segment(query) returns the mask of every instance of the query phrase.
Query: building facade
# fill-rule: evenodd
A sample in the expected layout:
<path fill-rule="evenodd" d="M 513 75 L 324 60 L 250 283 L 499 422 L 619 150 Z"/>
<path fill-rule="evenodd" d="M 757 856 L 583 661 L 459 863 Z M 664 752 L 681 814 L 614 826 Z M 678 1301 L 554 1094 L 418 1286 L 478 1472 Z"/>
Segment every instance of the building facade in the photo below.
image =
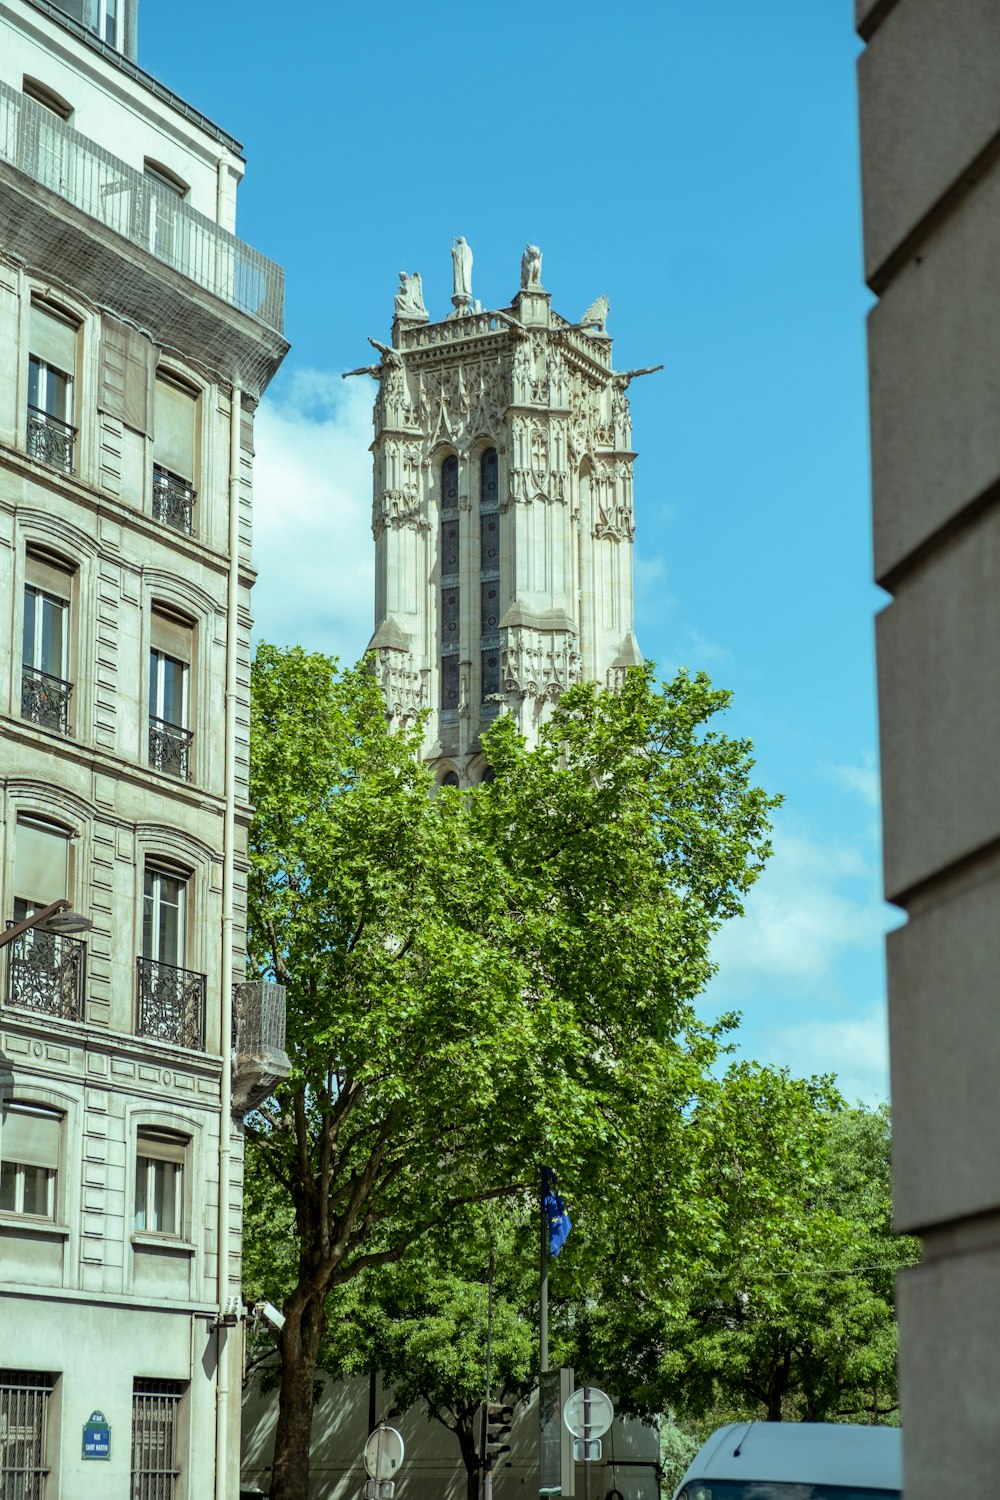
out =
<path fill-rule="evenodd" d="M 236 1496 L 239 1484 L 241 1115 L 283 1072 L 283 1004 L 276 990 L 244 985 L 253 408 L 284 355 L 281 271 L 234 236 L 236 188 L 244 169 L 239 144 L 135 63 L 135 0 L 1 0 L 0 24 L 0 900 L 8 924 L 65 897 L 91 924 L 85 938 L 33 927 L 0 949 L 0 1493 L 49 1499 Z"/>
<path fill-rule="evenodd" d="M 640 371 L 614 373 L 603 297 L 575 324 L 555 313 L 541 282 L 541 251 L 529 245 L 522 260 L 521 287 L 508 307 L 484 312 L 471 293 L 471 251 L 461 238 L 453 250 L 455 292 L 449 317 L 432 323 L 424 306 L 420 276 L 401 275 L 390 347 L 373 342 L 382 359 L 367 371 L 380 382 L 375 408 L 373 530 L 376 548 L 376 627 L 370 646 L 394 723 L 407 723 L 420 709 L 429 709 L 425 749 L 442 782 L 465 785 L 489 774 L 480 736 L 504 708 L 530 742 L 560 693 L 573 682 L 594 680 L 613 688 L 626 668 L 641 661 L 632 626 L 633 459 L 627 386 Z"/>
<path fill-rule="evenodd" d="M 957 1483 L 973 1495 L 996 1493 L 1000 1445 L 1000 1350 L 993 1317 L 1000 1294 L 1000 1034 L 998 1015 L 1000 844 L 1000 423 L 997 416 L 1000 310 L 995 284 L 1000 244 L 1000 10 L 992 0 L 855 0 L 856 22 L 866 46 L 859 60 L 865 273 L 877 301 L 868 318 L 875 575 L 892 598 L 877 621 L 885 893 L 907 916 L 887 942 L 896 1225 L 922 1239 L 922 1263 L 902 1273 L 899 1290 L 901 1407 L 906 1500 L 937 1500 Z"/>

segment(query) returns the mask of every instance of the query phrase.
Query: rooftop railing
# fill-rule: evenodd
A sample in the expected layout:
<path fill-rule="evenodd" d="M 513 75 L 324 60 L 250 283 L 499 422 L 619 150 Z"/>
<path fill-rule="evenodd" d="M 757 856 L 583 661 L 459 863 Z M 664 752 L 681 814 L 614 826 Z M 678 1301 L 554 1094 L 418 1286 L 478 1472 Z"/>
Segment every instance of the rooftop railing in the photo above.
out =
<path fill-rule="evenodd" d="M 283 273 L 281 268 L 178 198 L 176 194 L 90 140 L 30 98 L 0 80 L 0 158 L 221 299 L 280 333 L 283 325 Z"/>

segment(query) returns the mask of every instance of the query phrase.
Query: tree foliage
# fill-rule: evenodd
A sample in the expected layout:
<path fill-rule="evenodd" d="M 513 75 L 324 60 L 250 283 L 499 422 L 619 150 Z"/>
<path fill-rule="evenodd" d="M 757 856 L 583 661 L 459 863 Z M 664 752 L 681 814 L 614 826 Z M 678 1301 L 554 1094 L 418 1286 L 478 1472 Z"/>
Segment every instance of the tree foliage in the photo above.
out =
<path fill-rule="evenodd" d="M 291 1076 L 247 1127 L 255 1165 L 291 1210 L 294 1258 L 280 1343 L 281 1381 L 272 1500 L 302 1500 L 306 1492 L 313 1375 L 328 1322 L 328 1299 L 357 1276 L 394 1262 L 459 1206 L 519 1192 L 548 1160 L 568 1185 L 633 1160 L 652 1130 L 668 1146 L 718 1046 L 717 1029 L 698 1025 L 692 1003 L 711 972 L 707 945 L 719 922 L 735 913 L 766 856 L 770 800 L 752 784 L 749 745 L 719 734 L 712 722 L 728 700 L 702 676 L 684 676 L 658 690 L 648 670 L 632 671 L 620 695 L 585 685 L 566 692 L 531 752 L 502 718 L 485 746 L 497 778 L 469 793 L 432 790 L 430 771 L 418 760 L 420 731 L 389 733 L 375 682 L 362 668 L 341 673 L 323 656 L 260 646 L 253 669 L 251 797 L 255 805 L 248 881 L 249 973 L 286 985 Z"/>
<path fill-rule="evenodd" d="M 614 1279 L 592 1290 L 582 1321 L 591 1359 L 608 1369 L 631 1409 L 643 1415 L 664 1410 L 712 1427 L 727 1419 L 894 1421 L 897 1406 L 894 1289 L 896 1271 L 916 1258 L 915 1242 L 892 1233 L 888 1111 L 848 1107 L 829 1080 L 795 1080 L 784 1072 L 741 1063 L 716 1082 L 707 1081 L 687 1120 L 688 1214 L 682 1208 L 672 1230 L 689 1245 L 686 1255 L 655 1259 L 657 1227 L 649 1247 L 626 1235 L 614 1247 Z"/>

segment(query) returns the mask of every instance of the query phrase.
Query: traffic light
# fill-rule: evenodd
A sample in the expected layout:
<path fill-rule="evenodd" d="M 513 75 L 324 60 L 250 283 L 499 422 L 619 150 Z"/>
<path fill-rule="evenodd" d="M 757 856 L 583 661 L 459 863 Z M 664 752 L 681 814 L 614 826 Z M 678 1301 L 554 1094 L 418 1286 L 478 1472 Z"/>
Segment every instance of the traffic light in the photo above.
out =
<path fill-rule="evenodd" d="M 511 1446 L 509 1442 L 505 1442 L 511 1431 L 513 1415 L 513 1406 L 492 1402 L 486 1406 L 486 1460 L 489 1465 L 503 1453 L 510 1451 Z"/>

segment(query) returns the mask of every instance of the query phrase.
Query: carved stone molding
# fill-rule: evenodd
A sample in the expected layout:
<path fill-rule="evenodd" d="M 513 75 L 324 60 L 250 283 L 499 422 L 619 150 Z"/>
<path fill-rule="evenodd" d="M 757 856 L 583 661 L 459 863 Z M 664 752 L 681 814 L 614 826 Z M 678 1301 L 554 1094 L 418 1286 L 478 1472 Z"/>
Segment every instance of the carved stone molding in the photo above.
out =
<path fill-rule="evenodd" d="M 377 675 L 390 721 L 399 728 L 412 723 L 420 711 L 427 706 L 427 687 L 424 674 L 415 667 L 412 652 L 381 646 L 374 651 L 377 667 Z"/>
<path fill-rule="evenodd" d="M 543 631 L 524 626 L 513 626 L 505 629 L 501 651 L 501 667 L 504 691 L 522 698 L 557 700 L 565 689 L 580 679 L 580 662 L 574 635 L 568 631 Z"/>

